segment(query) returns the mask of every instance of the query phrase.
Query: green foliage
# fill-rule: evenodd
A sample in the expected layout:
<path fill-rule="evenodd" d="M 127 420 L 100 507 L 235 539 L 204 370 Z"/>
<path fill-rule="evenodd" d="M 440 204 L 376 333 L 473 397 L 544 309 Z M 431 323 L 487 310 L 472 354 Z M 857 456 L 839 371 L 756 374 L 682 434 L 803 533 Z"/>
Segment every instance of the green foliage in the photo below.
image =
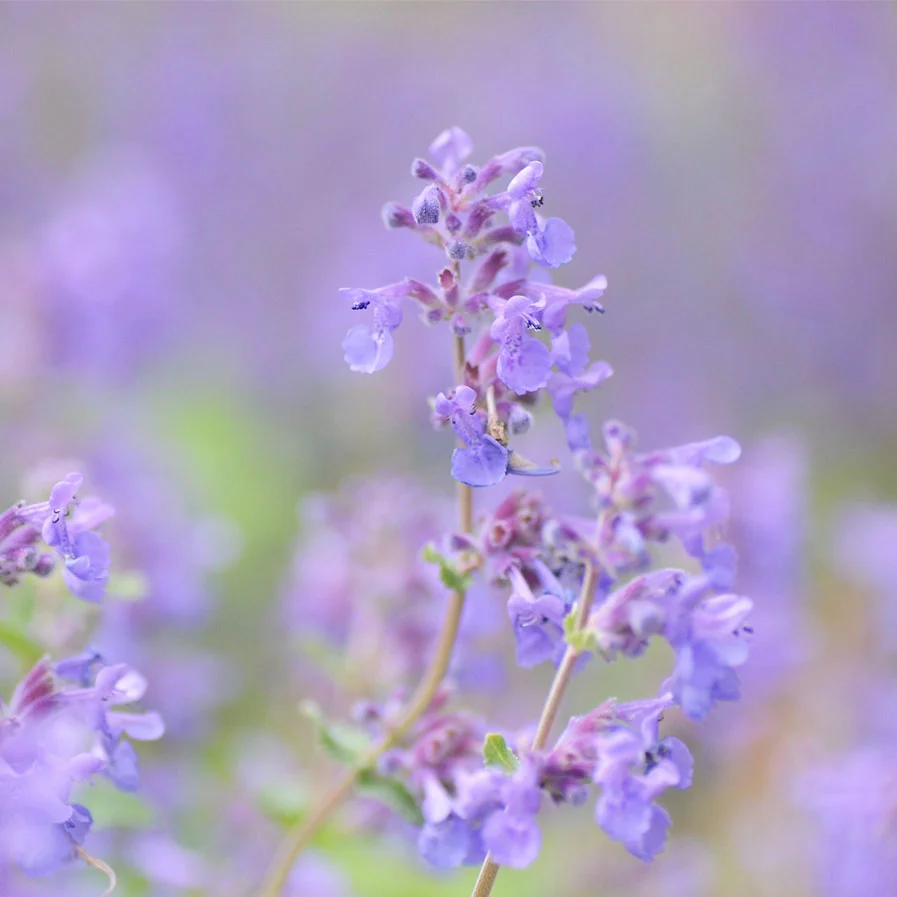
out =
<path fill-rule="evenodd" d="M 519 766 L 519 760 L 507 744 L 505 739 L 502 735 L 495 733 L 489 733 L 486 737 L 483 750 L 483 755 L 486 766 L 498 767 L 507 773 L 513 773 Z"/>
<path fill-rule="evenodd" d="M 432 543 L 428 543 L 423 549 L 421 556 L 424 561 L 438 565 L 440 569 L 440 579 L 445 586 L 452 591 L 462 593 L 467 591 L 471 582 L 471 577 L 467 574 L 462 574 L 452 562 L 438 551 Z"/>
<path fill-rule="evenodd" d="M 424 821 L 421 811 L 416 800 L 404 785 L 395 779 L 383 776 L 373 770 L 363 770 L 359 775 L 358 784 L 358 793 L 363 796 L 373 798 L 383 803 L 400 814 L 410 823 L 417 826 L 422 825 Z"/>
<path fill-rule="evenodd" d="M 299 710 L 312 721 L 315 727 L 319 743 L 326 754 L 338 762 L 347 765 L 355 765 L 362 754 L 370 745 L 371 741 L 367 733 L 359 727 L 327 720 L 318 704 L 312 701 L 303 701 L 299 706 Z"/>
<path fill-rule="evenodd" d="M 593 634 L 586 630 L 577 628 L 577 609 L 575 608 L 565 617 L 563 625 L 565 636 L 565 640 L 568 645 L 579 653 L 598 653 L 598 646 Z"/>
<path fill-rule="evenodd" d="M 0 646 L 7 649 L 27 667 L 33 666 L 45 653 L 42 647 L 34 641 L 25 633 L 24 628 L 13 622 L 3 621 L 0 625 Z"/>

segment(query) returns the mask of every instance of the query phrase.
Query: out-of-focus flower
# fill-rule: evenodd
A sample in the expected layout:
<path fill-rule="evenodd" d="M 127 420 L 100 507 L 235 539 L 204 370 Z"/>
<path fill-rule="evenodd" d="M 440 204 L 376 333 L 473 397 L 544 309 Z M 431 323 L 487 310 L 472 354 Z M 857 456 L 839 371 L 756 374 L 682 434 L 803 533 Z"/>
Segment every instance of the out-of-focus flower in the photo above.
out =
<path fill-rule="evenodd" d="M 84 480 L 80 473 L 71 473 L 53 487 L 48 501 L 29 505 L 17 504 L 0 515 L 0 580 L 9 586 L 15 584 L 23 573 L 32 572 L 42 576 L 48 575 L 54 566 L 52 556 L 40 553 L 37 544 L 40 538 L 63 560 L 62 576 L 67 588 L 76 596 L 95 603 L 102 600 L 107 586 L 110 561 L 108 545 L 94 530 L 114 513 L 111 507 L 94 498 L 78 499 L 76 493 Z"/>

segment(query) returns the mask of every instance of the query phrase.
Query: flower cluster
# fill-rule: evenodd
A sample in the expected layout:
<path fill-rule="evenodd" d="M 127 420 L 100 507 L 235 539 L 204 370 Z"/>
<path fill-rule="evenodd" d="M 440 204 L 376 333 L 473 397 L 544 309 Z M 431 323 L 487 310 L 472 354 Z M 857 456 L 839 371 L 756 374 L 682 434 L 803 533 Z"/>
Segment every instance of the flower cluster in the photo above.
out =
<path fill-rule="evenodd" d="M 540 852 L 541 836 L 537 815 L 545 803 L 579 805 L 587 800 L 593 787 L 597 794 L 595 821 L 612 839 L 622 842 L 633 855 L 647 861 L 662 849 L 671 819 L 655 801 L 670 787 L 689 788 L 692 776 L 692 759 L 685 745 L 675 737 L 659 737 L 659 719 L 673 703 L 672 697 L 618 704 L 610 700 L 583 717 L 573 717 L 551 750 L 531 750 L 521 743 L 515 754 L 500 735 L 486 735 L 485 723 L 462 712 L 446 710 L 443 692 L 400 745 L 381 759 L 381 772 L 398 777 L 419 800 L 424 821 L 418 836 L 418 848 L 425 861 L 440 869 L 481 862 L 488 852 L 498 864 L 519 868 L 530 865 Z M 388 724 L 388 716 L 370 714 L 380 728 Z"/>
<path fill-rule="evenodd" d="M 535 210 L 545 203 L 540 184 L 544 169 L 541 150 L 524 146 L 493 157 L 480 167 L 463 164 L 473 149 L 469 136 L 457 127 L 444 131 L 429 148 L 433 163 L 415 159 L 412 174 L 428 182 L 409 208 L 391 202 L 383 212 L 387 227 L 407 227 L 444 250 L 447 260 L 432 286 L 411 278 L 372 290 L 347 288 L 342 291 L 354 310 L 371 310 L 372 323 L 353 326 L 342 344 L 351 370 L 370 373 L 383 369 L 393 356 L 393 333 L 402 322 L 404 301 L 416 302 L 427 324 L 447 322 L 456 338 L 476 334 L 464 359 L 463 380 L 433 400 L 433 424 L 452 428 L 462 444 L 453 454 L 452 475 L 461 482 L 478 487 L 496 484 L 508 474 L 543 475 L 555 473 L 555 467 L 532 464 L 508 447 L 508 437 L 528 430 L 538 393 L 546 389 L 571 434 L 581 425 L 572 411 L 573 395 L 596 386 L 613 372 L 605 362 L 589 363 L 589 337 L 581 323 L 567 324 L 568 307 L 578 304 L 588 311 L 604 311 L 599 301 L 608 284 L 601 275 L 576 291 L 529 276 L 531 264 L 554 268 L 569 261 L 576 249 L 572 230 L 561 218 L 544 218 Z M 506 189 L 487 196 L 488 187 L 501 178 L 510 178 Z M 468 278 L 462 278 L 461 261 L 476 263 Z M 507 224 L 495 220 L 500 213 L 507 215 Z"/>
<path fill-rule="evenodd" d="M 384 745 L 376 771 L 412 795 L 422 819 L 418 840 L 419 853 L 437 869 L 483 861 L 523 868 L 534 861 L 542 845 L 538 814 L 544 804 L 581 804 L 596 789 L 595 820 L 608 836 L 641 860 L 651 860 L 663 847 L 672 820 L 657 801 L 667 789 L 691 786 L 693 762 L 686 745 L 659 732 L 662 714 L 675 706 L 693 720 L 704 720 L 715 703 L 739 698 L 739 674 L 749 652 L 751 600 L 734 592 L 735 552 L 721 536 L 729 515 L 728 494 L 713 479 L 709 467 L 734 462 L 742 450 L 727 436 L 651 451 L 638 451 L 634 431 L 616 420 L 603 425 L 603 447 L 594 447 L 587 417 L 574 410 L 574 397 L 599 385 L 613 372 L 607 362 L 590 360 L 590 338 L 582 322 L 567 320 L 572 306 L 598 312 L 607 281 L 599 276 L 578 291 L 551 283 L 531 265 L 554 268 L 570 260 L 575 249 L 572 229 L 559 218 L 541 218 L 543 162 L 540 151 L 521 147 L 487 161 L 480 169 L 465 163 L 472 146 L 465 133 L 456 127 L 442 133 L 430 148 L 432 163 L 416 159 L 412 173 L 428 183 L 408 208 L 391 202 L 383 214 L 388 227 L 407 227 L 445 251 L 447 259 L 432 286 L 410 278 L 375 290 L 344 289 L 354 309 L 372 311 L 372 323 L 353 326 L 342 345 L 352 370 L 373 373 L 389 363 L 406 301 L 417 302 L 428 324 L 448 323 L 455 349 L 457 383 L 431 400 L 431 423 L 453 430 L 459 442 L 452 455 L 451 474 L 466 487 L 495 486 L 509 473 L 541 476 L 557 471 L 523 459 L 508 443 L 530 427 L 541 393 L 547 393 L 594 511 L 588 518 L 554 512 L 538 495 L 516 491 L 445 539 L 450 557 L 439 556 L 440 578 L 458 597 L 476 581 L 486 586 L 467 598 L 504 597 L 521 667 L 553 663 L 558 669 L 534 739 L 490 734 L 480 719 L 448 708 L 445 688 L 436 693 L 426 710 L 409 720 L 397 705 L 367 705 L 361 716 L 376 744 Z M 654 698 L 618 704 L 611 698 L 583 717 L 573 717 L 551 749 L 546 746 L 561 694 L 590 654 L 608 662 L 641 656 L 654 636 L 663 639 L 673 651 L 673 668 Z M 382 552 L 368 564 L 365 577 L 377 586 Z M 505 189 L 488 196 L 487 187 L 501 177 L 509 179 Z M 315 552 L 332 562 L 346 553 L 323 547 Z M 659 552 L 673 555 L 679 566 L 657 566 Z M 360 594 L 372 590 L 363 579 Z M 387 517 L 371 512 L 378 524 Z"/>
<path fill-rule="evenodd" d="M 115 512 L 110 506 L 93 497 L 78 501 L 77 492 L 84 480 L 80 473 L 71 473 L 54 486 L 47 501 L 29 505 L 17 503 L 0 515 L 0 582 L 14 586 L 25 572 L 45 577 L 54 569 L 56 559 L 62 560 L 62 578 L 72 594 L 87 601 L 100 602 L 105 594 L 110 563 L 109 547 L 95 530 Z M 51 551 L 42 551 L 41 542 Z"/>
<path fill-rule="evenodd" d="M 155 740 L 163 735 L 163 722 L 157 713 L 124 713 L 112 708 L 140 700 L 147 686 L 144 678 L 124 664 L 106 665 L 101 657 L 92 652 L 51 665 L 47 659 L 40 660 L 17 686 L 8 705 L 0 705 L 0 864 L 12 864 L 33 875 L 48 873 L 78 856 L 93 822 L 89 809 L 71 799 L 74 787 L 102 774 L 122 790 L 134 791 L 138 784 L 136 752 L 123 735 L 139 740 Z"/>

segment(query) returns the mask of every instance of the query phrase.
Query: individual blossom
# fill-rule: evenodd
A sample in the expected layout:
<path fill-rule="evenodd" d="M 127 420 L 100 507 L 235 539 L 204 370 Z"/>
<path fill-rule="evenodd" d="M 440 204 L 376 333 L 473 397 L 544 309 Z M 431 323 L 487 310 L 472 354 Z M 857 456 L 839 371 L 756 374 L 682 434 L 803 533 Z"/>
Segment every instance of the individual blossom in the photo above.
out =
<path fill-rule="evenodd" d="M 18 504 L 0 515 L 0 580 L 9 585 L 16 583 L 23 572 L 32 572 L 45 577 L 54 567 L 53 555 L 62 560 L 62 576 L 67 588 L 76 596 L 90 602 L 100 602 L 106 591 L 110 558 L 108 545 L 94 530 L 114 513 L 111 507 L 94 498 L 78 499 L 77 492 L 84 480 L 80 473 L 71 473 L 54 486 L 47 501 L 30 505 Z M 41 541 L 53 551 L 52 556 L 41 552 L 39 545 Z"/>
<path fill-rule="evenodd" d="M 576 250 L 573 229 L 560 218 L 543 219 L 535 210 L 543 205 L 543 196 L 539 186 L 545 168 L 541 161 L 535 159 L 513 178 L 505 191 L 490 198 L 487 202 L 491 209 L 506 209 L 513 229 L 525 237 L 526 247 L 533 261 L 547 267 L 557 267 L 570 261 Z"/>
<path fill-rule="evenodd" d="M 687 748 L 677 737 L 659 738 L 658 729 L 661 716 L 671 703 L 668 698 L 621 705 L 616 709 L 617 724 L 603 731 L 598 742 L 596 767 L 592 778 L 602 789 L 596 808 L 596 821 L 612 839 L 621 841 L 630 853 L 643 860 L 650 860 L 662 849 L 670 824 L 669 814 L 654 802 L 670 787 L 689 788 L 692 782 L 693 761 Z"/>
<path fill-rule="evenodd" d="M 518 665 L 527 669 L 546 661 L 559 662 L 566 648 L 563 626 L 564 619 L 571 609 L 576 599 L 576 593 L 564 587 L 542 561 L 536 560 L 531 566 L 540 580 L 539 595 L 535 594 L 521 571 L 515 567 L 510 568 L 509 575 L 514 590 L 508 601 L 508 613 L 512 623 L 516 642 L 516 657 Z"/>
<path fill-rule="evenodd" d="M 107 665 L 95 652 L 89 651 L 79 656 L 59 662 L 56 667 L 57 674 L 80 682 L 84 687 L 69 693 L 68 700 L 79 706 L 96 735 L 93 751 L 103 762 L 102 773 L 122 791 L 136 791 L 139 784 L 136 753 L 130 742 L 122 739 L 124 735 L 139 741 L 159 740 L 164 733 L 164 723 L 157 712 L 123 712 L 111 709 L 115 706 L 133 704 L 144 696 L 147 686 L 146 678 L 126 664 Z"/>
<path fill-rule="evenodd" d="M 487 418 L 478 411 L 476 405 L 476 393 L 471 387 L 463 385 L 458 387 L 447 396 L 441 392 L 434 401 L 434 418 L 448 421 L 463 445 L 453 451 L 451 475 L 461 482 L 474 487 L 496 485 L 508 474 L 528 476 L 542 476 L 557 473 L 557 467 L 541 467 L 523 458 L 487 432 Z"/>
<path fill-rule="evenodd" d="M 404 282 L 373 290 L 343 288 L 340 292 L 350 301 L 353 310 L 372 309 L 372 324 L 359 324 L 350 329 L 342 344 L 347 362 L 353 371 L 371 373 L 381 370 L 387 365 L 393 356 L 394 342 L 392 334 L 402 322 L 401 300 L 409 294 L 410 286 Z"/>

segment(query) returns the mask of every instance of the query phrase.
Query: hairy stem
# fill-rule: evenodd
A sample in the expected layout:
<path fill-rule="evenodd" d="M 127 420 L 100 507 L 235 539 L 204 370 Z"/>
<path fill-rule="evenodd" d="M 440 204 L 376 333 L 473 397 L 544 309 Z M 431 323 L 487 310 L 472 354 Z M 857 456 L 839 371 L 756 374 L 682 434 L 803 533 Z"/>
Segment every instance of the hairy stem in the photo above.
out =
<path fill-rule="evenodd" d="M 555 675 L 543 708 L 535 735 L 531 746 L 534 751 L 545 747 L 560 706 L 561 701 L 571 678 L 580 651 L 572 646 L 568 646 Z M 598 578 L 598 571 L 591 562 L 587 562 L 580 597 L 577 605 L 576 630 L 582 629 L 588 618 Z M 501 867 L 487 856 L 479 872 L 471 897 L 489 897 Z"/>
<path fill-rule="evenodd" d="M 339 807 L 352 793 L 362 772 L 374 766 L 381 755 L 390 749 L 404 736 L 427 709 L 446 675 L 456 641 L 465 599 L 465 592 L 452 592 L 431 662 L 402 716 L 400 722 L 366 751 L 304 819 L 286 835 L 275 856 L 257 893 L 257 897 L 278 897 L 296 858 Z M 468 534 L 473 531 L 473 504 L 471 487 L 458 482 L 457 498 L 460 529 Z M 461 384 L 465 359 L 464 338 L 456 335 L 453 347 L 454 369 L 457 382 Z"/>

